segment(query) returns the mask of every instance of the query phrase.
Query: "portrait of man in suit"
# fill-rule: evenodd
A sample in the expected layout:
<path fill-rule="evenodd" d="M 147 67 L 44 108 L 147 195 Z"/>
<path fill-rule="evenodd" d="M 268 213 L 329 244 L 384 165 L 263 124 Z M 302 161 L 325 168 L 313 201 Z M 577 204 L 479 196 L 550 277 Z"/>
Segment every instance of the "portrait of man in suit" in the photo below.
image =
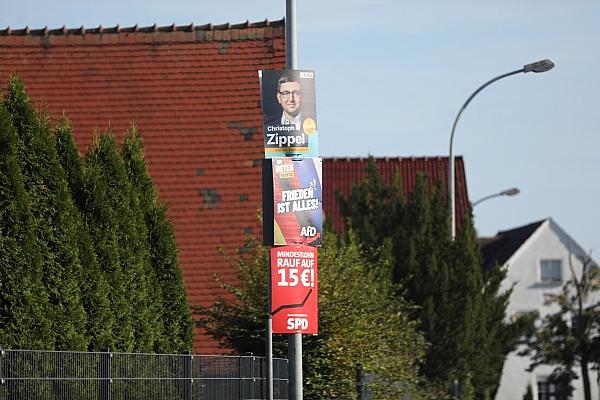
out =
<path fill-rule="evenodd" d="M 300 156 L 314 157 L 318 155 L 317 128 L 314 91 L 314 75 L 313 71 L 282 70 L 280 71 L 261 71 L 261 92 L 263 111 L 263 127 L 265 143 L 265 157 Z"/>
<path fill-rule="evenodd" d="M 299 80 L 291 74 L 283 74 L 278 80 L 276 96 L 278 102 L 282 109 L 281 117 L 271 121 L 271 125 L 294 125 L 296 130 L 301 130 L 302 114 L 302 110 L 301 106 L 302 98 L 302 93 Z"/>

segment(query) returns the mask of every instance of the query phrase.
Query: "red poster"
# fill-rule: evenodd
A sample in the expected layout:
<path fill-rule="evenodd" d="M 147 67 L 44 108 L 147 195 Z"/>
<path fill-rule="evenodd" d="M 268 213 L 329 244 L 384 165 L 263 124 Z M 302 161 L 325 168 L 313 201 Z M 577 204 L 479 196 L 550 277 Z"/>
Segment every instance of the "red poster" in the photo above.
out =
<path fill-rule="evenodd" d="M 312 334 L 318 334 L 318 290 L 317 267 L 317 248 L 301 245 L 293 245 L 291 246 L 276 247 L 271 249 L 271 309 L 273 333 L 291 334 L 295 333 Z"/>

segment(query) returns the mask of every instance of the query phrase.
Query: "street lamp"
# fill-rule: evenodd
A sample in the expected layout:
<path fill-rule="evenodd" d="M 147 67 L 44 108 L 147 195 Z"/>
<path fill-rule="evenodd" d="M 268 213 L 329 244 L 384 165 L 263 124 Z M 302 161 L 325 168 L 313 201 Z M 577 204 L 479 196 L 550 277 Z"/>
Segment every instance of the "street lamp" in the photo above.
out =
<path fill-rule="evenodd" d="M 515 187 L 510 189 L 504 190 L 500 192 L 486 196 L 472 203 L 473 208 L 477 205 L 484 201 L 488 200 L 495 197 L 504 196 L 514 196 L 520 193 L 519 189 Z"/>
<path fill-rule="evenodd" d="M 453 241 L 456 236 L 455 182 L 455 170 L 453 148 L 453 141 L 456 127 L 462 113 L 475 96 L 485 88 L 491 84 L 501 79 L 520 73 L 534 72 L 539 73 L 545 72 L 553 68 L 555 64 L 550 59 L 546 59 L 526 65 L 520 69 L 500 75 L 488 81 L 471 94 L 459 111 L 456 117 L 453 125 L 450 139 L 449 162 L 449 185 L 451 216 L 451 236 Z"/>

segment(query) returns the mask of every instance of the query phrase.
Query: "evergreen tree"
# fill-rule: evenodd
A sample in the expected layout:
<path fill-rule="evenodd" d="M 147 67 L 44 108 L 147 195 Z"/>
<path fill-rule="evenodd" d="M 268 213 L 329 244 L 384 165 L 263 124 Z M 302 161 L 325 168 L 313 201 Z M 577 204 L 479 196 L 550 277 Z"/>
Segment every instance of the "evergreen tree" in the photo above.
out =
<path fill-rule="evenodd" d="M 68 182 L 70 191 L 76 205 L 80 211 L 77 216 L 77 239 L 80 257 L 83 268 L 83 277 L 81 291 L 84 308 L 88 316 L 87 325 L 87 334 L 90 338 L 89 351 L 104 351 L 110 348 L 112 343 L 112 331 L 114 324 L 114 315 L 110 308 L 109 296 L 110 288 L 105 275 L 101 269 L 95 251 L 89 228 L 84 222 L 81 212 L 85 212 L 86 200 L 86 194 L 84 184 L 85 180 L 82 160 L 75 144 L 68 121 L 61 120 L 55 130 L 55 136 L 57 152 Z"/>
<path fill-rule="evenodd" d="M 303 338 L 304 397 L 308 399 L 343 399 L 354 398 L 356 394 L 356 364 L 361 363 L 366 374 L 376 378 L 368 387 L 374 398 L 403 399 L 406 393 L 410 393 L 413 399 L 425 398 L 428 392 L 417 389 L 417 362 L 423 354 L 425 345 L 423 339 L 416 331 L 415 323 L 410 320 L 408 306 L 397 297 L 398 288 L 391 282 L 389 257 L 383 248 L 374 262 L 367 261 L 369 257 L 362 251 L 354 236 L 350 235 L 345 243 L 338 242 L 333 234 L 326 233 L 323 246 L 319 251 L 319 335 Z M 264 354 L 265 317 L 267 306 L 267 273 L 265 269 L 268 251 L 252 240 L 249 245 L 251 257 L 238 259 L 240 271 L 240 286 L 224 285 L 235 298 L 220 299 L 211 308 L 199 308 L 205 319 L 207 330 L 223 344 L 239 353 L 248 352 Z M 286 336 L 274 335 L 274 354 L 286 354 Z"/>
<path fill-rule="evenodd" d="M 191 350 L 193 338 L 193 330 L 191 316 L 186 297 L 173 228 L 167 216 L 167 206 L 161 203 L 155 190 L 145 164 L 143 142 L 133 126 L 129 134 L 126 138 L 123 149 L 123 156 L 130 181 L 133 189 L 139 195 L 139 208 L 143 214 L 150 247 L 150 256 L 154 278 L 151 283 L 157 310 L 161 318 L 159 323 L 164 331 L 161 340 L 157 342 L 157 351 L 178 353 Z"/>
<path fill-rule="evenodd" d="M 131 286 L 137 295 L 137 298 L 133 300 L 134 320 L 134 326 L 136 337 L 136 346 L 135 351 L 148 352 L 164 349 L 167 341 L 162 341 L 164 334 L 164 328 L 162 316 L 162 296 L 161 289 L 158 285 L 156 274 L 151 261 L 149 237 L 139 196 L 129 179 L 127 170 L 121 154 L 119 154 L 121 161 L 127 189 L 129 196 L 131 215 L 131 220 L 122 225 L 123 229 L 123 238 L 128 245 L 129 252 L 126 252 L 126 263 L 130 277 Z"/>
<path fill-rule="evenodd" d="M 151 271 L 147 238 L 136 195 L 132 190 L 121 155 L 113 137 L 104 133 L 91 144 L 86 160 L 86 216 L 96 242 L 96 251 L 101 267 L 109 278 L 112 289 L 111 298 L 111 307 L 115 313 L 114 348 L 121 351 L 153 351 L 157 326 L 153 323 L 157 318 L 151 307 L 149 277 Z"/>
<path fill-rule="evenodd" d="M 451 284 L 448 298 L 449 302 L 449 315 L 456 319 L 448 321 L 451 338 L 451 353 L 456 364 L 454 374 L 463 382 L 468 382 L 474 386 L 477 393 L 481 399 L 488 388 L 480 386 L 480 380 L 488 378 L 481 375 L 488 373 L 488 360 L 491 354 L 486 353 L 489 334 L 486 324 L 488 318 L 483 295 L 485 288 L 481 266 L 480 250 L 475 238 L 475 232 L 469 217 L 464 222 L 461 230 L 453 244 L 453 251 L 450 267 Z"/>
<path fill-rule="evenodd" d="M 14 77 L 9 83 L 8 93 L 0 103 L 0 281 L 0 346 L 67 350 L 160 351 L 178 352 L 191 349 L 192 330 L 172 227 L 166 217 L 166 207 L 159 202 L 146 169 L 141 139 L 133 132 L 128 139 L 125 164 L 114 139 L 108 134 L 95 139 L 84 162 L 77 151 L 68 122 L 62 119 L 53 131 L 49 116 L 33 110 L 21 80 Z"/>
<path fill-rule="evenodd" d="M 372 157 L 366 167 L 366 179 L 354 187 L 348 199 L 339 198 L 347 229 L 355 231 L 367 248 L 375 248 L 384 242 L 392 245 L 394 281 L 401 284 L 407 299 L 417 305 L 412 314 L 419 322 L 419 327 L 430 344 L 421 366 L 421 372 L 426 378 L 442 387 L 449 388 L 454 379 L 473 385 L 477 398 L 493 397 L 499 383 L 504 357 L 513 349 L 520 332 L 515 326 L 503 322 L 509 293 L 498 296 L 498 290 L 505 273 L 497 268 L 484 273 L 481 269 L 480 252 L 471 219 L 466 219 L 455 242 L 451 240 L 449 210 L 443 181 L 432 188 L 424 175 L 420 175 L 408 199 L 404 200 L 399 177 L 391 185 L 385 184 L 379 174 Z"/>
<path fill-rule="evenodd" d="M 28 99 L 22 81 L 18 78 L 13 78 L 9 83 L 8 95 L 5 103 L 18 136 L 18 153 L 22 169 L 24 185 L 29 197 L 34 215 L 36 242 L 42 260 L 43 282 L 47 290 L 50 307 L 47 312 L 52 320 L 52 328 L 56 335 L 55 348 L 65 350 L 86 350 L 89 340 L 85 333 L 86 315 L 81 301 L 80 284 L 82 280 L 82 272 L 77 243 L 76 211 L 68 189 L 64 173 L 58 159 L 51 132 L 50 124 L 47 117 L 35 112 Z"/>
<path fill-rule="evenodd" d="M 18 139 L 11 118 L 6 109 L 4 103 L 0 103 L 0 255 L 0 329 L 0 347 L 16 348 L 50 349 L 54 347 L 54 338 L 48 313 L 49 307 L 47 291 L 42 283 L 42 260 L 36 244 L 34 219 L 31 210 L 30 200 L 24 185 L 20 162 L 17 151 Z"/>
<path fill-rule="evenodd" d="M 376 163 L 369 161 L 365 167 L 365 177 L 362 183 L 352 187 L 352 197 L 361 198 L 361 202 L 347 201 L 337 193 L 337 197 L 346 226 L 358 226 L 362 229 L 352 231 L 366 248 L 379 248 L 385 239 L 394 238 L 399 235 L 398 224 L 404 217 L 405 207 L 405 201 L 402 190 L 402 184 L 399 173 L 395 176 L 394 185 L 388 185 L 384 182 L 377 169 Z M 394 271 L 394 280 L 399 282 L 400 278 L 397 274 L 403 271 Z"/>

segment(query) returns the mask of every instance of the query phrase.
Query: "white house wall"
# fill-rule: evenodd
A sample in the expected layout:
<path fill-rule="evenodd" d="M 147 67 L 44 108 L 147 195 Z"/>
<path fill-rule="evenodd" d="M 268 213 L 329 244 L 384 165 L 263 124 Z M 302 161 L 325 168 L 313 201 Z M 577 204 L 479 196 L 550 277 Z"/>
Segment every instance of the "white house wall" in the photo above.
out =
<path fill-rule="evenodd" d="M 562 279 L 564 284 L 571 276 L 569 265 L 570 250 L 571 248 L 571 261 L 578 276 L 580 276 L 583 264 L 577 256 L 585 256 L 582 249 L 559 227 L 551 220 L 546 220 L 529 238 L 505 265 L 507 269 L 507 276 L 502 285 L 502 290 L 506 290 L 514 285 L 507 311 L 509 317 L 522 312 L 538 311 L 542 317 L 559 309 L 555 306 L 551 307 L 544 304 L 544 293 L 559 293 L 563 283 L 553 284 L 544 284 L 540 283 L 539 269 L 540 259 L 562 259 Z M 525 371 L 530 363 L 528 358 L 516 356 L 516 352 L 510 354 L 505 361 L 500 386 L 496 396 L 496 400 L 518 400 L 522 399 L 529 383 L 534 391 L 534 398 L 537 399 L 537 376 L 549 376 L 553 368 L 549 366 L 541 366 L 531 373 Z M 572 398 L 576 400 L 583 399 L 583 392 L 581 378 L 572 382 L 575 389 Z M 592 385 L 592 398 L 598 400 L 598 393 L 596 371 L 590 371 L 590 378 Z"/>

